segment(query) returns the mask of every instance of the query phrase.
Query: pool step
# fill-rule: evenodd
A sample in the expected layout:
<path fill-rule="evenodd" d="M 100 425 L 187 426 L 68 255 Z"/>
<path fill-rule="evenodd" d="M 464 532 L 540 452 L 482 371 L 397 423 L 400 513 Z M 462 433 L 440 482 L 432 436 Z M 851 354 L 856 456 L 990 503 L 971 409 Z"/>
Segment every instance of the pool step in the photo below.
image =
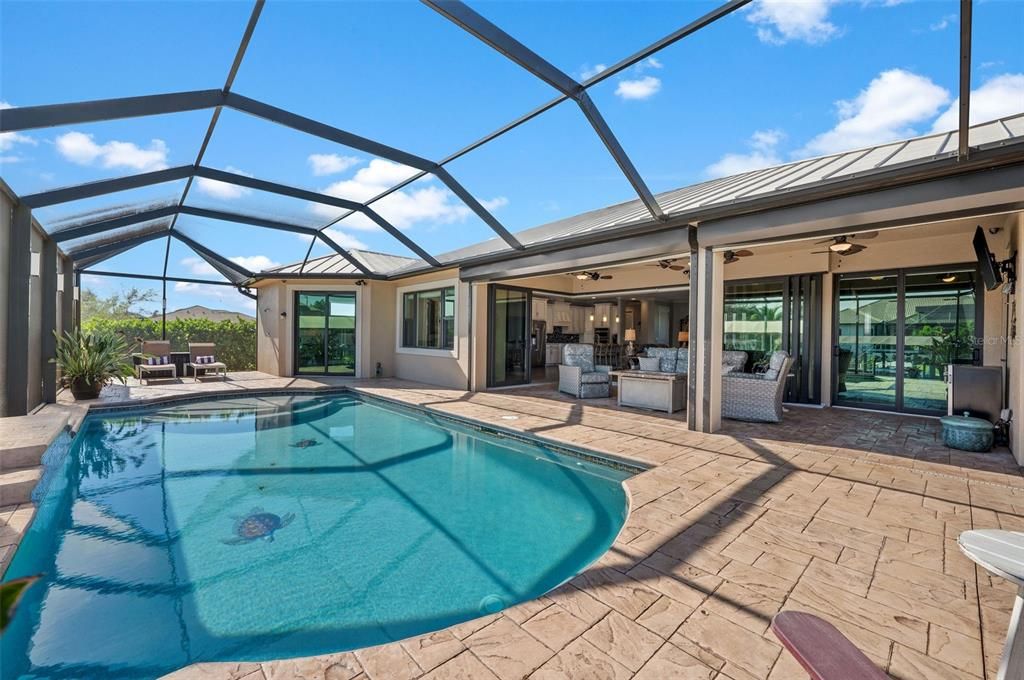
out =
<path fill-rule="evenodd" d="M 68 421 L 68 413 L 49 415 L 36 415 L 4 418 L 0 419 L 0 472 L 15 470 L 39 465 L 42 456 L 52 441 L 63 431 Z"/>
<path fill-rule="evenodd" d="M 30 502 L 32 492 L 42 476 L 44 466 L 37 465 L 1 472 L 0 477 L 0 507 Z"/>

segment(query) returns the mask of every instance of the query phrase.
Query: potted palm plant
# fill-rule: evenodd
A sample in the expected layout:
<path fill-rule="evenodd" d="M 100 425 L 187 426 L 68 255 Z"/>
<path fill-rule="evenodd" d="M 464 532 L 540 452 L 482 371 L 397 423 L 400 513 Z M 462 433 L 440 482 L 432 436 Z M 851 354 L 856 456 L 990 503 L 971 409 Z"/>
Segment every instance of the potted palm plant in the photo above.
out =
<path fill-rule="evenodd" d="M 69 387 L 76 400 L 97 398 L 101 389 L 115 380 L 119 380 L 122 384 L 126 384 L 126 378 L 133 374 L 133 368 L 129 359 L 129 348 L 122 338 L 112 333 L 89 333 L 77 328 L 61 336 L 57 334 L 56 362 L 61 369 L 63 384 Z"/>

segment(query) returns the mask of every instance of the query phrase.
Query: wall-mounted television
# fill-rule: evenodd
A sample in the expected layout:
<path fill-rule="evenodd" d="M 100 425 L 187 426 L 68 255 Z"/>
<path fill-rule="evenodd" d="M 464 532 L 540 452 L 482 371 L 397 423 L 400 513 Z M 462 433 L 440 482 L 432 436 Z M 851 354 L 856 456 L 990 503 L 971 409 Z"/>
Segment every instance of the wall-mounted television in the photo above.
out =
<path fill-rule="evenodd" d="M 1000 286 L 1003 281 L 998 262 L 987 246 L 987 240 L 983 228 L 979 226 L 977 226 L 973 240 L 973 245 L 979 268 L 981 277 L 985 285 L 987 290 L 993 290 Z"/>

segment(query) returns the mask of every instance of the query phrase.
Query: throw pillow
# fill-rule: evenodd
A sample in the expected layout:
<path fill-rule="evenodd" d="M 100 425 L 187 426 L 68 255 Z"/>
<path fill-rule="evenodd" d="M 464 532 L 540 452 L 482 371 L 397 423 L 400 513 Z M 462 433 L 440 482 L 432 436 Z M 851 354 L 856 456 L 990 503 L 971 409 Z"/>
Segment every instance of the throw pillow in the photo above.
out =
<path fill-rule="evenodd" d="M 779 375 L 779 369 L 768 368 L 762 375 L 763 379 L 773 381 L 777 379 Z"/>
<path fill-rule="evenodd" d="M 735 370 L 736 366 L 729 364 L 723 364 L 722 369 L 722 375 L 725 375 L 731 373 Z"/>
<path fill-rule="evenodd" d="M 645 371 L 659 371 L 660 367 L 660 359 L 657 357 L 638 357 L 640 370 Z"/>

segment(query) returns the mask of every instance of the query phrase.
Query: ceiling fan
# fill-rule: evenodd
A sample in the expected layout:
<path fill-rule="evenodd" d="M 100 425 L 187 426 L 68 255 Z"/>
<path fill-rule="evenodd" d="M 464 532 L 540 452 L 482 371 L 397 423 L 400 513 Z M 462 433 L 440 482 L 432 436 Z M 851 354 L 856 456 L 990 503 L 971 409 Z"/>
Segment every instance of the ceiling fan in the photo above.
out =
<path fill-rule="evenodd" d="M 688 271 L 689 266 L 673 264 L 680 258 L 672 258 L 670 259 L 664 259 L 657 262 L 648 264 L 645 266 L 655 266 L 664 270 L 683 271 Z"/>
<path fill-rule="evenodd" d="M 736 251 L 729 250 L 724 252 L 724 263 L 728 264 L 736 262 L 741 258 L 755 255 L 751 250 L 744 249 Z"/>
<path fill-rule="evenodd" d="M 571 272 L 567 275 L 573 276 L 577 279 L 583 281 L 590 280 L 595 281 L 605 279 L 612 279 L 613 275 L 602 275 L 596 271 L 582 271 L 580 272 Z"/>
<path fill-rule="evenodd" d="M 832 238 L 817 242 L 816 245 L 829 244 L 827 251 L 813 251 L 812 254 L 830 253 L 834 253 L 841 256 L 847 256 L 856 254 L 866 249 L 868 246 L 857 243 L 851 243 L 848 239 L 860 239 L 867 240 L 877 237 L 878 231 L 857 234 L 837 236 Z"/>

